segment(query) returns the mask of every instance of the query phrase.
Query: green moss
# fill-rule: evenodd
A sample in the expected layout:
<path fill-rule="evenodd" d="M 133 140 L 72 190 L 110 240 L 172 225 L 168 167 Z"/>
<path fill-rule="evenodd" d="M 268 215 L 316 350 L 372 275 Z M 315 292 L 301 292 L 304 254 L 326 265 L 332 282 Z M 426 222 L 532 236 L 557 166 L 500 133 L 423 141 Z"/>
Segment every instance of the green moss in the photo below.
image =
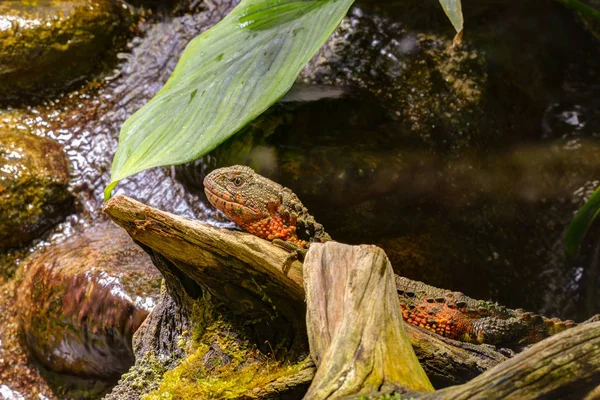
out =
<path fill-rule="evenodd" d="M 132 367 L 129 371 L 122 376 L 121 381 L 129 383 L 131 388 L 142 391 L 154 382 L 165 373 L 166 369 L 163 363 L 161 362 L 151 354 L 146 354 L 143 358 Z"/>
<path fill-rule="evenodd" d="M 210 348 L 206 345 L 202 345 L 190 356 L 177 367 L 164 375 L 161 385 L 157 390 L 142 397 L 143 400 L 208 398 L 229 399 L 237 398 L 256 389 L 262 388 L 269 383 L 286 376 L 290 376 L 296 373 L 302 368 L 301 364 L 292 365 L 287 363 L 280 363 L 270 359 L 265 361 L 246 363 L 246 360 L 255 356 L 256 350 L 242 350 L 238 352 L 227 352 L 234 356 L 230 362 L 225 365 L 217 366 L 205 365 L 204 358 Z"/>
<path fill-rule="evenodd" d="M 175 368 L 165 373 L 159 387 L 154 391 L 142 397 L 143 400 L 208 398 L 231 399 L 260 390 L 270 383 L 284 377 L 294 375 L 304 367 L 303 363 L 293 364 L 287 361 L 277 361 L 271 353 L 267 358 L 246 340 L 238 335 L 229 333 L 236 331 L 229 321 L 219 318 L 203 330 L 204 332 L 199 342 L 192 342 L 193 349 L 188 357 Z"/>
<path fill-rule="evenodd" d="M 389 394 L 373 396 L 362 396 L 357 399 L 359 400 L 412 400 L 416 398 L 412 397 L 407 397 L 400 394 L 395 393 L 393 394 Z"/>
<path fill-rule="evenodd" d="M 0 250 L 0 284 L 3 284 L 14 277 L 20 263 L 29 253 L 29 248 L 24 246 L 22 247 L 4 249 Z"/>
<path fill-rule="evenodd" d="M 114 388 L 109 397 L 115 399 L 139 398 L 141 393 L 147 393 L 158 388 L 158 383 L 163 375 L 167 370 L 165 363 L 161 361 L 148 351 L 142 358 L 138 359 L 133 367 L 126 373 L 121 376 L 118 386 Z"/>

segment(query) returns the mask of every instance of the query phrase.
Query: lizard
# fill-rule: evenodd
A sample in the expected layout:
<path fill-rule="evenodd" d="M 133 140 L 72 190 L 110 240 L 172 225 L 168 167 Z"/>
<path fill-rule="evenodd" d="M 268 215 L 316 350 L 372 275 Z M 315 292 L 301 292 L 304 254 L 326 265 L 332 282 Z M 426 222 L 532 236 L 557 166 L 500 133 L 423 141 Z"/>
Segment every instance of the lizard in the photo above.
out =
<path fill-rule="evenodd" d="M 520 309 L 511 309 L 493 302 L 473 299 L 460 292 L 455 292 L 434 287 L 421 282 L 395 275 L 396 286 L 404 321 L 452 339 L 470 343 L 479 344 L 483 343 L 508 348 L 512 350 L 520 350 L 566 329 L 577 325 L 574 321 L 570 320 L 563 321 L 557 318 L 550 318 Z"/>
<path fill-rule="evenodd" d="M 280 244 L 291 244 L 288 248 L 295 248 L 306 249 L 311 242 L 324 242 L 332 239 L 321 224 L 316 221 L 299 199 L 291 190 L 275 182 L 256 173 L 249 167 L 237 165 L 229 167 L 217 169 L 208 174 L 204 179 L 205 193 L 209 202 L 216 208 L 223 212 L 226 216 L 244 230 L 259 237 L 272 241 L 276 240 Z"/>
<path fill-rule="evenodd" d="M 551 319 L 519 309 L 514 310 L 489 302 L 472 299 L 459 292 L 444 290 L 402 277 L 396 276 L 396 286 L 404 321 L 451 339 L 478 344 L 483 343 L 515 349 L 521 349 L 562 330 L 577 325 L 572 321 L 562 321 L 556 318 Z M 306 249 L 311 243 L 332 240 L 321 224 L 317 222 L 291 190 L 255 172 L 250 167 L 237 165 L 214 170 L 204 178 L 205 193 L 209 202 L 245 231 L 270 241 L 291 244 L 290 248 Z"/>

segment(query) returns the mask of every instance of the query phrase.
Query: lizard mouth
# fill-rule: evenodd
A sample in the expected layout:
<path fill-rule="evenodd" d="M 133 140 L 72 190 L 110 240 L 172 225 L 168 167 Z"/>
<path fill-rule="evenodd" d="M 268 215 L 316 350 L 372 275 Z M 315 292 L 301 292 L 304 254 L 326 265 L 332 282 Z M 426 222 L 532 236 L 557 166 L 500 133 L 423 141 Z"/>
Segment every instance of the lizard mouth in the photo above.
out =
<path fill-rule="evenodd" d="M 207 187 L 205 187 L 204 191 L 210 203 L 216 208 L 221 211 L 230 219 L 239 224 L 237 220 L 242 220 L 245 222 L 249 222 L 255 219 L 259 219 L 260 216 L 258 211 L 252 208 L 240 203 L 229 193 L 222 190 L 212 190 Z"/>

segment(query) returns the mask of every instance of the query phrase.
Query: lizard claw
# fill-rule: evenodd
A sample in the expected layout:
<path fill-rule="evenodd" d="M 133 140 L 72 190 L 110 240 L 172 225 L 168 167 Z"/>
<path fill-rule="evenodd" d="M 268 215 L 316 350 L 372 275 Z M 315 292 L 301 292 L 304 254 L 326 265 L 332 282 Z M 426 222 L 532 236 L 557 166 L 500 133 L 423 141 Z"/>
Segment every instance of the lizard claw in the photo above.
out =
<path fill-rule="evenodd" d="M 279 239 L 275 239 L 271 242 L 275 245 L 282 248 L 290 253 L 290 255 L 285 262 L 283 268 L 283 273 L 287 275 L 290 269 L 293 262 L 297 260 L 303 262 L 305 258 L 307 251 L 308 250 L 296 244 L 286 241 Z"/>

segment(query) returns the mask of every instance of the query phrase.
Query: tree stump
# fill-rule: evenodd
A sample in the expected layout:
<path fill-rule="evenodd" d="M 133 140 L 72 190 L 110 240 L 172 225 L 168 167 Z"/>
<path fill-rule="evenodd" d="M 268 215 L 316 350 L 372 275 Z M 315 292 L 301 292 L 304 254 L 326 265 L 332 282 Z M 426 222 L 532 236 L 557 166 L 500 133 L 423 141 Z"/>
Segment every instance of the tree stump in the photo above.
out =
<path fill-rule="evenodd" d="M 304 399 L 335 399 L 351 395 L 398 391 L 433 391 L 432 386 L 417 358 L 405 331 L 391 265 L 382 249 L 374 246 L 351 246 L 333 242 L 321 244 L 311 244 L 304 263 L 304 282 L 307 304 L 307 328 L 311 355 L 318 369 Z"/>

